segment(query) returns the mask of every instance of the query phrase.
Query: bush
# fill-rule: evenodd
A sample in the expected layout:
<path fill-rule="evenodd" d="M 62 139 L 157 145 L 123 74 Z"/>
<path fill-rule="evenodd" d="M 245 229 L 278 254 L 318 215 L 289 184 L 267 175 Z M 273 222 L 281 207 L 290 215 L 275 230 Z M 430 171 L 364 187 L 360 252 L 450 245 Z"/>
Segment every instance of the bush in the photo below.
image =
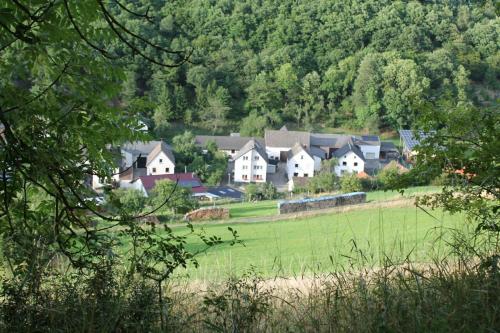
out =
<path fill-rule="evenodd" d="M 247 201 L 264 200 L 270 200 L 275 199 L 279 197 L 276 187 L 271 183 L 267 183 L 255 184 L 251 183 L 245 186 L 245 198 Z"/>
<path fill-rule="evenodd" d="M 358 192 L 363 190 L 362 186 L 361 181 L 357 176 L 356 174 L 346 174 L 341 177 L 340 184 L 341 190 L 343 193 Z"/>

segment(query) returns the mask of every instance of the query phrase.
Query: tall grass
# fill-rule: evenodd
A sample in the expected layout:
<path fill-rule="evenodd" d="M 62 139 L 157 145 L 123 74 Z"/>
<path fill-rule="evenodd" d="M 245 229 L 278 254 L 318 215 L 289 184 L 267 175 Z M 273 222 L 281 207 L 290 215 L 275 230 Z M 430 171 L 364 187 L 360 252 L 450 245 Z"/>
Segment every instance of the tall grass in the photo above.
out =
<path fill-rule="evenodd" d="M 0 298 L 0 330 L 7 332 L 262 332 L 494 332 L 500 330 L 500 261 L 497 235 L 476 233 L 455 228 L 446 234 L 440 232 L 434 235 L 435 246 L 430 247 L 424 261 L 414 254 L 414 247 L 401 241 L 386 244 L 387 238 L 383 231 L 378 235 L 381 246 L 371 250 L 362 247 L 353 239 L 348 252 L 339 251 L 329 257 L 332 270 L 317 269 L 314 265 L 316 253 L 311 248 L 311 254 L 297 265 L 301 269 L 290 275 L 291 267 L 282 267 L 283 263 L 273 259 L 276 275 L 265 277 L 254 267 L 239 275 L 215 282 L 211 279 L 200 281 L 179 278 L 170 280 L 162 295 L 164 302 L 158 303 L 158 290 L 154 284 L 135 275 L 125 274 L 118 261 L 109 262 L 91 276 L 62 272 L 45 275 L 35 290 L 25 290 L 18 281 L 3 280 Z"/>

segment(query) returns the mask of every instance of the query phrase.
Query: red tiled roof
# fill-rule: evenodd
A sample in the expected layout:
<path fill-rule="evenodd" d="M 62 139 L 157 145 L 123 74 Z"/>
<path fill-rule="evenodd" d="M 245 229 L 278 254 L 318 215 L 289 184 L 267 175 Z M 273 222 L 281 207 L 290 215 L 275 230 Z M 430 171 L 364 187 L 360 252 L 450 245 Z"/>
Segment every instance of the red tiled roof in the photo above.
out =
<path fill-rule="evenodd" d="M 195 174 L 191 173 L 178 173 L 176 174 L 154 175 L 142 176 L 137 179 L 141 180 L 143 186 L 147 192 L 153 189 L 155 185 L 158 180 L 163 180 L 167 179 L 177 183 L 178 180 L 178 185 L 187 188 L 191 189 L 193 193 L 205 192 L 206 190 L 201 181 Z"/>

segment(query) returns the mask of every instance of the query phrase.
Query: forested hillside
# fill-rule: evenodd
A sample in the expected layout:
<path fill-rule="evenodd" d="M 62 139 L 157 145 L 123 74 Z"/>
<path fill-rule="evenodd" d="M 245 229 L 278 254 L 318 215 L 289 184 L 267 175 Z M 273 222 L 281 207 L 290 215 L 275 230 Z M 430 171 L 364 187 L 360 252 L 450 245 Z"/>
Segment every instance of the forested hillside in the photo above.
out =
<path fill-rule="evenodd" d="M 131 30 L 151 37 L 151 41 L 172 49 L 192 52 L 189 62 L 171 69 L 146 62 L 139 55 L 135 63 L 127 65 L 128 73 L 124 83 L 122 103 L 133 111 L 139 112 L 161 136 L 174 121 L 200 125 L 215 133 L 226 129 L 239 130 L 248 135 L 259 135 L 265 125 L 278 126 L 285 122 L 293 122 L 303 129 L 318 124 L 365 128 L 373 130 L 411 126 L 423 102 L 479 103 L 496 96 L 500 71 L 500 22 L 497 9 L 492 1 L 454 1 L 330 0 L 305 1 L 279 0 L 219 0 L 161 1 L 154 1 L 148 13 L 155 17 L 147 32 L 138 22 L 143 19 L 117 7 L 117 11 Z M 152 1 L 138 0 L 129 9 L 144 13 Z M 145 54 L 155 55 L 156 48 L 144 49 Z"/>

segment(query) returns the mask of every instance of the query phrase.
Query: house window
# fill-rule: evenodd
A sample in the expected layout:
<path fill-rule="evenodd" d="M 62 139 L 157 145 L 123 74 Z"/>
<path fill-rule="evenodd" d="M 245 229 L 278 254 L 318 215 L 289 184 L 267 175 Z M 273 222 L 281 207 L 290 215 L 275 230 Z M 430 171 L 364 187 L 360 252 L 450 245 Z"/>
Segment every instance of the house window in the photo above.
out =
<path fill-rule="evenodd" d="M 301 159 L 305 158 L 303 157 L 305 156 L 301 155 Z"/>
<path fill-rule="evenodd" d="M 248 160 L 248 156 L 243 156 L 243 160 Z"/>
<path fill-rule="evenodd" d="M 246 175 L 242 175 L 242 179 L 247 180 L 248 178 L 249 177 L 245 174 Z"/>
<path fill-rule="evenodd" d="M 168 172 L 170 171 L 168 167 L 166 169 L 165 167 L 165 172 L 169 173 Z"/>
<path fill-rule="evenodd" d="M 159 159 L 159 163 L 162 163 L 163 161 L 163 159 Z"/>
<path fill-rule="evenodd" d="M 298 173 L 296 172 L 292 175 L 294 175 L 294 177 L 298 177 Z"/>
<path fill-rule="evenodd" d="M 358 166 L 358 162 L 354 162 L 354 166 Z"/>
<path fill-rule="evenodd" d="M 231 151 L 231 154 L 234 154 L 235 152 L 235 150 L 233 148 Z"/>
<path fill-rule="evenodd" d="M 247 165 L 243 165 L 242 168 L 243 169 L 245 170 L 249 168 L 248 167 Z"/>
<path fill-rule="evenodd" d="M 259 160 L 259 156 L 255 156 L 254 158 L 255 160 Z"/>
<path fill-rule="evenodd" d="M 347 162 L 345 161 L 343 161 L 342 164 L 343 166 L 347 166 Z"/>
<path fill-rule="evenodd" d="M 309 177 L 307 173 L 304 173 L 304 177 Z"/>
<path fill-rule="evenodd" d="M 152 168 L 152 173 L 156 173 L 156 168 Z"/>
<path fill-rule="evenodd" d="M 300 166 L 297 164 L 295 164 L 295 168 L 298 168 Z"/>

